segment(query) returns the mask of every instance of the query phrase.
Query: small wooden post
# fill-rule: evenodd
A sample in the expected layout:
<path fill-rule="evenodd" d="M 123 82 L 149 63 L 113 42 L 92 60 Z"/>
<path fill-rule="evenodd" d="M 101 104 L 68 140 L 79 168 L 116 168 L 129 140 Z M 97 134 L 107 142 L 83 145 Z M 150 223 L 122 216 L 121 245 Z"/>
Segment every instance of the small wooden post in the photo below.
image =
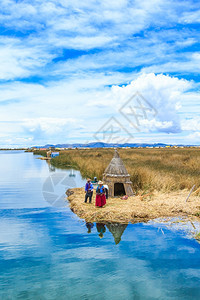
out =
<path fill-rule="evenodd" d="M 189 198 L 195 187 L 195 186 L 194 184 L 188 196 L 185 201 L 186 203 Z"/>

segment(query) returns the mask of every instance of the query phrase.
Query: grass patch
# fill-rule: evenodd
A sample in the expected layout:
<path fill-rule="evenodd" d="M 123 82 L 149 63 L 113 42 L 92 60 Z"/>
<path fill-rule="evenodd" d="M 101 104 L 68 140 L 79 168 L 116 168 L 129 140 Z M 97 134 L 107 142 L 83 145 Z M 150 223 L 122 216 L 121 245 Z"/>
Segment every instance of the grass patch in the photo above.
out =
<path fill-rule="evenodd" d="M 47 157 L 47 151 L 45 150 L 37 150 L 33 151 L 34 156 L 35 155 L 39 155 L 45 157 Z"/>

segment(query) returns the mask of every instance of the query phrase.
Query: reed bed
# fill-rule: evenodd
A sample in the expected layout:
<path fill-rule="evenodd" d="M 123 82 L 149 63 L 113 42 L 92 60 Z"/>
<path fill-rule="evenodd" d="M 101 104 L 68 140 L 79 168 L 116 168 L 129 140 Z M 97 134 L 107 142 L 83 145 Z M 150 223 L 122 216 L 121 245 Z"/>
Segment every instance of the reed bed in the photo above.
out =
<path fill-rule="evenodd" d="M 200 149 L 196 148 L 166 148 L 154 149 L 142 148 L 140 149 L 132 148 L 130 149 L 119 149 L 119 153 L 131 177 L 131 180 L 133 184 L 133 189 L 136 194 L 141 193 L 148 193 L 156 190 L 159 191 L 165 192 L 181 190 L 190 190 L 195 183 L 196 187 L 196 195 L 200 195 Z M 83 177 L 97 177 L 98 179 L 102 179 L 103 173 L 113 156 L 114 150 L 112 149 L 99 149 L 69 149 L 71 150 L 60 151 L 60 156 L 52 159 L 51 162 L 54 166 L 61 168 L 66 168 L 68 167 L 80 170 Z"/>

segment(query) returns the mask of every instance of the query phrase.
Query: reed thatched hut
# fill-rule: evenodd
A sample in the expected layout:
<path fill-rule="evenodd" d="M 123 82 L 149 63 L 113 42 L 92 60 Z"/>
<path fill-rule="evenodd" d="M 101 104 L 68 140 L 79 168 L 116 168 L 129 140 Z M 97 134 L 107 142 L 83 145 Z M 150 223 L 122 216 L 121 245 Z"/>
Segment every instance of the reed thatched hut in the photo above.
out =
<path fill-rule="evenodd" d="M 132 183 L 130 180 L 130 176 L 127 171 L 121 159 L 117 150 L 115 148 L 115 152 L 113 157 L 110 163 L 106 169 L 103 175 L 103 179 L 104 183 L 108 185 L 109 189 L 109 196 L 111 197 L 124 195 L 133 196 Z"/>

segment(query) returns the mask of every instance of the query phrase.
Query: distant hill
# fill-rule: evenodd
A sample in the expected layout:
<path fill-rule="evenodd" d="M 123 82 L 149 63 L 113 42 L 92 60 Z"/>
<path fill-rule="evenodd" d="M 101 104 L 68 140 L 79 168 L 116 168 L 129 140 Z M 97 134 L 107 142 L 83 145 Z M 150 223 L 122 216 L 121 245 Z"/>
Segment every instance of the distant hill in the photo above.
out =
<path fill-rule="evenodd" d="M 44 146 L 36 146 L 36 148 L 48 148 L 52 147 L 59 148 L 116 148 L 114 147 L 122 148 L 127 147 L 136 148 L 143 147 L 141 148 L 151 147 L 156 148 L 154 147 L 159 147 L 174 146 L 170 144 L 158 143 L 151 144 L 145 143 L 123 143 L 123 144 L 98 142 L 90 142 L 92 143 L 83 144 L 79 143 L 69 144 L 58 144 L 52 145 L 54 144 L 48 144 Z M 182 145 L 176 145 L 179 146 L 184 146 Z"/>

